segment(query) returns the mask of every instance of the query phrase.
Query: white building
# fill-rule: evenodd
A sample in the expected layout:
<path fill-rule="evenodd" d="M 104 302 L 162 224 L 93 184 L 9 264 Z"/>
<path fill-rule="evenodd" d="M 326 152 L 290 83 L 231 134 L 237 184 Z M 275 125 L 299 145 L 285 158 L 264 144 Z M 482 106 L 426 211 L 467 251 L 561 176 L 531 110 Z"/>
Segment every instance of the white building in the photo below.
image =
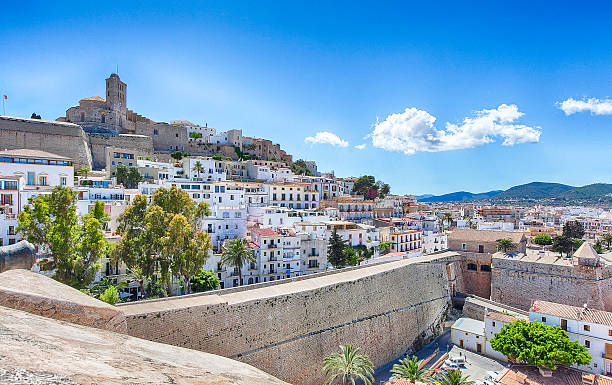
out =
<path fill-rule="evenodd" d="M 23 176 L 25 181 L 25 188 L 34 189 L 45 189 L 51 187 L 59 186 L 74 187 L 74 171 L 72 159 L 43 151 L 23 149 L 16 150 L 10 150 L 0 151 L 0 175 L 5 176 Z"/>
<path fill-rule="evenodd" d="M 590 364 L 578 368 L 592 373 L 608 375 L 612 374 L 612 313 L 583 307 L 577 307 L 568 305 L 535 300 L 530 310 L 530 321 L 539 322 L 549 326 L 555 326 L 565 330 L 569 338 L 585 346 L 592 358 Z"/>
<path fill-rule="evenodd" d="M 183 177 L 196 181 L 214 182 L 215 181 L 225 181 L 227 178 L 226 170 L 222 162 L 208 157 L 191 157 L 183 159 Z M 197 165 L 199 165 L 199 172 Z"/>
<path fill-rule="evenodd" d="M 444 250 L 448 249 L 447 235 L 444 233 L 439 233 L 428 231 L 424 231 L 422 237 L 422 246 L 423 254 L 428 254 L 433 253 Z"/>

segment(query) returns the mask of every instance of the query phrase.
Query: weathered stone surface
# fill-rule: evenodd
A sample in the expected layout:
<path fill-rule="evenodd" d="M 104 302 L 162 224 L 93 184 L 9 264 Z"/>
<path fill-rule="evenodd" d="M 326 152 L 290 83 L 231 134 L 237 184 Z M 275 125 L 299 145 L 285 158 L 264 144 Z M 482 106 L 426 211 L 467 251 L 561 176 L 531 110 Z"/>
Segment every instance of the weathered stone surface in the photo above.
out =
<path fill-rule="evenodd" d="M 140 302 L 118 306 L 127 314 L 128 334 L 146 339 L 213 353 L 246 362 L 290 383 L 305 385 L 322 384 L 321 364 L 324 356 L 338 349 L 338 345 L 353 343 L 371 358 L 377 367 L 398 357 L 439 330 L 450 302 L 446 260 L 457 253 L 448 253 L 443 255 L 422 257 L 376 265 L 295 281 L 241 291 L 223 290 L 214 293 Z"/>
<path fill-rule="evenodd" d="M 124 314 L 116 307 L 105 303 L 43 275 L 26 270 L 10 270 L 0 273 L 0 305 L 55 319 L 98 328 L 115 331 L 122 333 L 126 331 L 126 322 Z"/>
<path fill-rule="evenodd" d="M 16 269 L 31 269 L 36 260 L 36 251 L 34 245 L 24 239 L 15 244 L 4 246 L 0 246 L 0 273 L 1 273 L 7 270 Z"/>
<path fill-rule="evenodd" d="M 36 385 L 75 384 L 178 384 L 221 385 L 278 385 L 287 384 L 249 365 L 210 354 L 148 341 L 107 331 L 67 323 L 46 318 L 0 306 L 0 384 L 32 384 Z"/>

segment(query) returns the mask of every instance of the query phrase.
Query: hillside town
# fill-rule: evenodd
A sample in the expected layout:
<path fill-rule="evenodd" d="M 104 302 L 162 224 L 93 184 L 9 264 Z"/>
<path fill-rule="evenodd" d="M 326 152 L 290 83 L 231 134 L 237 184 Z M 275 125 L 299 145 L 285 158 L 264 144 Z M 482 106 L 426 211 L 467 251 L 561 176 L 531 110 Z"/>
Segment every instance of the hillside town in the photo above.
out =
<path fill-rule="evenodd" d="M 96 301 L 90 306 L 107 306 L 122 317 L 121 333 L 162 343 L 190 348 L 244 361 L 294 384 L 321 383 L 307 375 L 312 365 L 286 371 L 258 356 L 259 352 L 361 322 L 384 318 L 390 334 L 401 336 L 401 340 L 367 338 L 378 323 L 359 330 L 354 345 L 341 341 L 340 354 L 325 350 L 324 372 L 334 374 L 342 354 L 354 354 L 367 362 L 360 377 L 365 383 L 410 384 L 428 383 L 457 384 L 464 374 L 480 384 L 612 384 L 612 208 L 604 204 L 588 206 L 504 203 L 478 199 L 440 202 L 394 193 L 394 188 L 370 175 L 337 175 L 331 170 L 320 171 L 315 160 L 295 159 L 270 138 L 246 137 L 239 128 L 222 131 L 183 120 L 157 123 L 127 108 L 127 86 L 115 72 L 106 79 L 105 97 L 85 97 L 54 121 L 0 115 L 0 305 L 24 311 L 29 307 L 8 298 L 24 288 L 16 282 L 30 282 L 40 290 L 22 301 L 48 301 L 59 310 L 51 318 L 73 320 L 73 314 L 56 301 Z M 263 322 L 257 312 L 270 312 L 266 318 L 277 335 L 248 339 L 247 332 L 226 345 L 230 333 L 210 318 L 235 302 L 245 307 L 226 317 L 236 323 Z M 341 289 L 350 296 L 336 304 L 353 318 L 335 320 L 335 309 L 310 302 L 291 303 L 306 298 L 327 298 L 326 288 L 352 284 Z M 177 314 L 201 306 L 208 310 L 187 321 Z M 24 266 L 33 275 L 13 276 L 25 264 L 18 258 L 31 252 L 34 258 Z M 154 332 L 176 322 L 188 331 Z M 367 300 L 357 315 L 346 303 Z M 374 361 L 351 349 L 361 345 Z M 395 305 L 388 290 L 403 293 Z M 395 314 L 418 308 L 417 316 Z M 73 322 L 93 326 L 87 316 Z M 64 294 L 66 284 L 81 291 Z M 409 332 L 401 331 L 408 322 L 416 322 Z M 527 339 L 517 346 L 515 336 L 521 334 Z M 360 286 L 364 297 L 350 292 Z M 273 303 L 287 300 L 287 309 Z M 284 330 L 291 325 L 303 332 Z M 46 315 L 34 306 L 33 314 Z"/>

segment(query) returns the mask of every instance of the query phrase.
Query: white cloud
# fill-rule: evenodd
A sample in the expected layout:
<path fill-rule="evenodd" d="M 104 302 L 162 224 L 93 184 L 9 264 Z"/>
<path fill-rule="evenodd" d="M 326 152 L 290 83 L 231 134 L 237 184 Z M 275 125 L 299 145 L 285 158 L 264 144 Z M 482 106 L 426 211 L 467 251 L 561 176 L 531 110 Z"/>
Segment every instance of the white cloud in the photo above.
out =
<path fill-rule="evenodd" d="M 366 147 L 366 143 L 362 143 L 364 144 L 356 145 L 355 148 L 361 150 L 362 150 Z"/>
<path fill-rule="evenodd" d="M 541 132 L 541 127 L 533 127 L 513 123 L 525 114 L 518 111 L 517 106 L 503 104 L 495 109 L 477 111 L 474 117 L 466 117 L 460 124 L 446 123 L 445 130 L 440 130 L 435 127 L 436 118 L 427 112 L 413 108 L 407 108 L 404 112 L 389 115 L 384 121 L 377 123 L 371 135 L 373 146 L 391 151 L 400 151 L 406 154 L 411 155 L 419 151 L 432 152 L 472 148 L 494 142 L 496 137 L 503 138 L 502 145 L 509 146 L 522 143 L 538 142 Z"/>
<path fill-rule="evenodd" d="M 307 143 L 316 144 L 329 144 L 333 146 L 344 147 L 348 147 L 349 143 L 336 135 L 330 132 L 325 131 L 323 132 L 318 132 L 313 138 L 312 136 L 306 137 L 304 141 Z"/>
<path fill-rule="evenodd" d="M 560 109 L 564 111 L 566 115 L 571 115 L 580 112 L 589 111 L 593 114 L 598 115 L 605 115 L 612 114 L 612 100 L 608 99 L 606 100 L 602 100 L 595 98 L 591 98 L 583 100 L 577 100 L 570 98 L 562 102 L 558 103 Z"/>

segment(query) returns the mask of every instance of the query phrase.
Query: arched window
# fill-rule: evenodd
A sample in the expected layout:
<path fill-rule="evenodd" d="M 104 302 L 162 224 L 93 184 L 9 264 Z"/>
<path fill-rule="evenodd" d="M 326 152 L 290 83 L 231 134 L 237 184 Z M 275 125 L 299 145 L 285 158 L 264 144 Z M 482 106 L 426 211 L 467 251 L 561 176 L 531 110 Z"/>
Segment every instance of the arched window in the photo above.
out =
<path fill-rule="evenodd" d="M 105 116 L 103 113 L 101 116 L 101 123 L 105 123 Z"/>
<path fill-rule="evenodd" d="M 253 279 L 251 276 L 248 280 L 248 283 L 249 285 L 254 283 Z"/>
<path fill-rule="evenodd" d="M 467 270 L 476 271 L 477 271 L 477 265 L 473 263 L 468 263 L 467 268 Z"/>

